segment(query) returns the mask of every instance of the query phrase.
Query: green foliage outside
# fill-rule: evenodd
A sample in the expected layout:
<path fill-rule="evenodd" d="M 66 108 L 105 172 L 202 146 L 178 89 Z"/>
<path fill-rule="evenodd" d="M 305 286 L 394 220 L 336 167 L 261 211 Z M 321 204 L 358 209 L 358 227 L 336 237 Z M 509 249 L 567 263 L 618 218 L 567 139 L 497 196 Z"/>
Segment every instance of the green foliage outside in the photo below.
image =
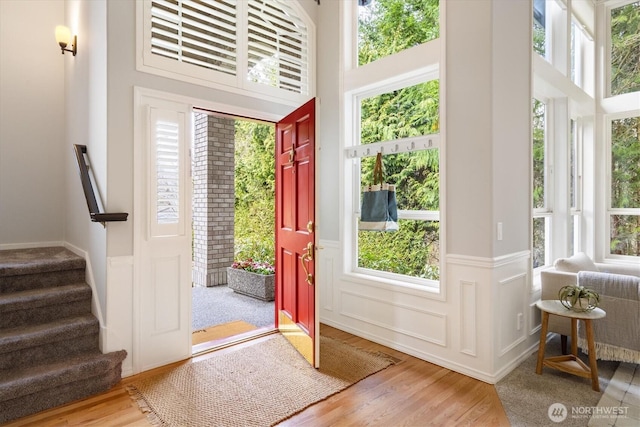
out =
<path fill-rule="evenodd" d="M 367 64 L 381 58 L 424 43 L 439 37 L 439 0 L 373 0 L 369 6 L 359 7 L 358 52 L 359 65 Z"/>
<path fill-rule="evenodd" d="M 545 208 L 545 196 L 544 192 L 545 188 L 545 130 L 546 108 L 545 104 L 534 98 L 533 103 L 532 128 L 533 152 L 533 208 Z"/>
<path fill-rule="evenodd" d="M 533 164 L 533 208 L 545 208 L 545 133 L 546 105 L 538 100 L 533 98 L 532 108 L 533 112 L 532 116 Z M 532 260 L 533 268 L 539 267 L 545 265 L 546 261 L 545 248 L 545 235 L 546 223 L 545 218 L 533 218 L 533 249 Z"/>
<path fill-rule="evenodd" d="M 265 124 L 249 121 L 235 120 L 235 209 L 234 226 L 235 260 L 241 260 L 252 259 L 258 262 L 267 262 L 274 265 L 275 237 L 275 130 L 273 124 Z"/>
<path fill-rule="evenodd" d="M 640 2 L 634 2 L 625 6 L 613 9 L 611 12 L 611 91 L 612 95 L 622 94 L 640 90 Z"/>
<path fill-rule="evenodd" d="M 611 209 L 640 209 L 640 117 L 630 117 L 612 121 L 611 132 Z M 640 2 L 637 1 L 611 10 L 611 94 L 616 95 L 640 91 Z M 640 256 L 640 215 L 611 214 L 610 234 L 611 232 L 610 249 L 612 254 Z"/>
<path fill-rule="evenodd" d="M 611 188 L 611 207 L 615 209 L 640 209 L 640 116 L 612 121 Z M 640 215 L 611 215 L 611 253 L 625 255 L 640 256 Z"/>
<path fill-rule="evenodd" d="M 546 43 L 546 39 L 545 28 L 543 27 L 534 20 L 533 29 L 533 47 L 534 51 L 544 58 L 545 56 Z"/>
<path fill-rule="evenodd" d="M 431 40 L 439 36 L 439 1 L 429 0 L 374 0 L 369 8 L 360 8 L 359 21 L 359 61 L 361 65 Z M 435 280 L 439 280 L 439 222 L 400 219 L 398 232 L 382 232 L 362 231 L 358 232 L 358 266 L 376 270 Z M 361 103 L 361 143 L 365 144 L 402 138 L 437 133 L 439 129 L 439 82 L 435 80 L 365 99 Z M 399 210 L 439 211 L 439 160 L 438 149 L 429 150 L 383 156 L 384 181 L 395 185 Z M 371 182 L 375 158 L 368 157 L 361 160 L 361 179 L 363 186 Z"/>

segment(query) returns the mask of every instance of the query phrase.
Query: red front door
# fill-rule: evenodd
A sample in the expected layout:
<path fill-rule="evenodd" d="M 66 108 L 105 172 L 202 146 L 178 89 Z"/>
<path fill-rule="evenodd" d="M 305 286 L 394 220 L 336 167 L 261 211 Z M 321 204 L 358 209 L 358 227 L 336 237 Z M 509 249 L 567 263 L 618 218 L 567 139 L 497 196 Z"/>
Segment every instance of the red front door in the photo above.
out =
<path fill-rule="evenodd" d="M 281 332 L 313 366 L 319 367 L 319 340 L 315 339 L 318 332 L 316 304 L 315 265 L 315 98 L 304 105 L 276 124 L 276 325 Z"/>

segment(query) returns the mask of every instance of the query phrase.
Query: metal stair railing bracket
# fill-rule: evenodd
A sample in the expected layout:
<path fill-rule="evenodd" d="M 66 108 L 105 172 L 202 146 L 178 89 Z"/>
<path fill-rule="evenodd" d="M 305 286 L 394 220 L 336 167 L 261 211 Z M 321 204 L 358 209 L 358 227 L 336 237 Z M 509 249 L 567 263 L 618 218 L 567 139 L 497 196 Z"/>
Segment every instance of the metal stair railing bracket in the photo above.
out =
<path fill-rule="evenodd" d="M 74 144 L 74 149 L 78 163 L 80 177 L 84 192 L 90 216 L 92 222 L 99 222 L 106 227 L 106 222 L 122 221 L 126 221 L 129 213 L 101 213 L 97 201 L 89 173 L 89 167 L 86 162 L 84 155 L 87 154 L 87 149 L 86 145 Z"/>

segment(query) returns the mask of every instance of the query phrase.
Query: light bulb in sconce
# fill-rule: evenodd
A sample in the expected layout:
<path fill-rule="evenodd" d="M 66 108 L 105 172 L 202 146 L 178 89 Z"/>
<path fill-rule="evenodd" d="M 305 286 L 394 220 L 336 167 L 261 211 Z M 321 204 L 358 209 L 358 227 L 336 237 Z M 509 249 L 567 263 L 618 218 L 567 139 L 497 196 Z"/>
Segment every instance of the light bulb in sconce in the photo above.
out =
<path fill-rule="evenodd" d="M 68 27 L 60 25 L 55 28 L 55 38 L 61 49 L 63 55 L 65 51 L 72 52 L 73 56 L 76 56 L 77 50 L 77 36 L 73 36 L 73 41 L 70 49 L 66 48 L 71 42 L 71 33 Z"/>

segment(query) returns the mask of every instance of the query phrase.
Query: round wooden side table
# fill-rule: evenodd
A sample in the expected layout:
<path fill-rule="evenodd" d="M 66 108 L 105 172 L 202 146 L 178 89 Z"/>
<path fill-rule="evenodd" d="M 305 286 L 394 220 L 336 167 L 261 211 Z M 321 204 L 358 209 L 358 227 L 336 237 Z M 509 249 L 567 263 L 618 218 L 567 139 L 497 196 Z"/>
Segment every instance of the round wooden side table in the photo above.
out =
<path fill-rule="evenodd" d="M 585 378 L 591 378 L 592 385 L 592 389 L 596 391 L 600 391 L 598 378 L 594 335 L 591 321 L 606 317 L 606 312 L 599 308 L 586 312 L 578 312 L 570 310 L 563 306 L 559 300 L 540 300 L 535 305 L 541 310 L 542 316 L 542 322 L 536 370 L 536 374 L 542 374 L 543 365 L 545 366 Z M 549 314 L 566 317 L 571 319 L 571 354 L 546 358 L 544 357 Z M 584 321 L 588 348 L 589 366 L 577 357 L 577 324 L 578 320 Z"/>

